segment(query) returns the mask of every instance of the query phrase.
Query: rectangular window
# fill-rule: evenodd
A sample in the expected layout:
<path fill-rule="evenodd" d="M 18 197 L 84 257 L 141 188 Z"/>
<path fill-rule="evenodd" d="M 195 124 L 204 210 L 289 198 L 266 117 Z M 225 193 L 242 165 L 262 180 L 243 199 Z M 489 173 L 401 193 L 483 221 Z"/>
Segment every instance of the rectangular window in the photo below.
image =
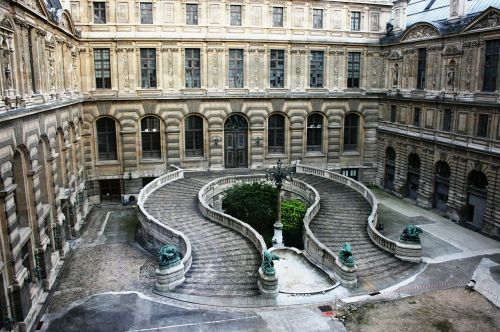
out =
<path fill-rule="evenodd" d="M 484 70 L 483 87 L 483 91 L 488 92 L 494 92 L 497 88 L 497 83 L 498 67 L 500 48 L 500 40 L 493 40 L 491 41 L 486 41 L 485 61 Z"/>
<path fill-rule="evenodd" d="M 185 49 L 185 72 L 186 88 L 201 88 L 200 63 L 200 49 Z"/>
<path fill-rule="evenodd" d="M 284 88 L 284 50 L 271 50 L 270 59 L 270 84 L 271 88 Z"/>
<path fill-rule="evenodd" d="M 448 132 L 452 131 L 451 130 L 452 118 L 452 111 L 448 109 L 445 109 L 443 112 L 443 117 L 442 130 Z"/>
<path fill-rule="evenodd" d="M 313 29 L 323 29 L 323 9 L 313 9 Z"/>
<path fill-rule="evenodd" d="M 390 116 L 390 122 L 396 123 L 394 122 L 396 122 L 397 114 L 397 106 L 395 105 L 391 105 Z"/>
<path fill-rule="evenodd" d="M 96 85 L 96 89 L 110 89 L 111 87 L 110 59 L 110 49 L 94 49 L 94 66 Z"/>
<path fill-rule="evenodd" d="M 488 135 L 488 128 L 489 116 L 486 114 L 479 114 L 478 118 L 477 127 L 477 136 L 480 137 L 487 137 Z"/>
<path fill-rule="evenodd" d="M 156 88 L 157 84 L 156 77 L 156 50 L 152 48 L 146 49 L 140 49 L 141 76 L 141 88 Z"/>
<path fill-rule="evenodd" d="M 423 48 L 419 48 L 421 49 L 418 49 L 418 63 L 417 84 L 417 89 L 424 89 L 426 85 L 426 66 L 427 50 Z"/>
<path fill-rule="evenodd" d="M 324 51 L 311 51 L 310 74 L 310 88 L 319 88 L 323 87 L 323 79 L 324 57 Z"/>
<path fill-rule="evenodd" d="M 94 18 L 94 23 L 97 24 L 105 24 L 106 22 L 106 3 L 104 2 L 93 2 Z"/>
<path fill-rule="evenodd" d="M 230 5 L 230 25 L 233 26 L 241 26 L 241 18 L 242 16 L 241 5 Z"/>
<path fill-rule="evenodd" d="M 198 25 L 198 5 L 196 4 L 186 4 L 186 24 L 189 25 Z"/>
<path fill-rule="evenodd" d="M 420 127 L 421 109 L 416 107 L 414 108 L 413 119 L 413 125 L 417 127 Z"/>
<path fill-rule="evenodd" d="M 153 24 L 153 4 L 150 2 L 141 2 L 140 5 L 140 12 L 141 24 Z"/>
<path fill-rule="evenodd" d="M 243 88 L 243 50 L 239 49 L 229 49 L 229 88 Z"/>
<path fill-rule="evenodd" d="M 273 7 L 273 19 L 272 26 L 275 27 L 283 27 L 283 7 Z"/>
<path fill-rule="evenodd" d="M 359 88 L 360 74 L 360 55 L 362 55 L 358 52 L 349 52 L 348 55 L 348 78 L 347 87 L 350 88 Z"/>
<path fill-rule="evenodd" d="M 342 169 L 341 172 L 342 175 L 346 176 L 355 180 L 358 181 L 358 169 L 356 168 L 351 168 L 349 169 Z"/>
<path fill-rule="evenodd" d="M 351 30 L 354 31 L 360 31 L 360 24 L 361 16 L 361 12 L 351 12 Z"/>

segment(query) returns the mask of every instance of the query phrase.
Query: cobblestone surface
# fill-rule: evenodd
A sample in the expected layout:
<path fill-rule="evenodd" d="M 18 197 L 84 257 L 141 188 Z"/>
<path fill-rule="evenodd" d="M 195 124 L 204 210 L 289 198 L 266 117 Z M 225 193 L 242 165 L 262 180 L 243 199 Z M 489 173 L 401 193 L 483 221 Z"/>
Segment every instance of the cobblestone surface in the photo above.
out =
<path fill-rule="evenodd" d="M 66 266 L 52 300 L 48 308 L 48 312 L 58 311 L 73 301 L 98 293 L 114 291 L 143 291 L 150 290 L 155 280 L 141 279 L 139 275 L 140 268 L 150 255 L 135 243 L 134 238 L 137 221 L 135 208 L 125 208 L 121 206 L 104 205 L 100 208 L 95 208 L 91 214 L 80 238 L 71 243 L 73 250 L 72 256 Z"/>

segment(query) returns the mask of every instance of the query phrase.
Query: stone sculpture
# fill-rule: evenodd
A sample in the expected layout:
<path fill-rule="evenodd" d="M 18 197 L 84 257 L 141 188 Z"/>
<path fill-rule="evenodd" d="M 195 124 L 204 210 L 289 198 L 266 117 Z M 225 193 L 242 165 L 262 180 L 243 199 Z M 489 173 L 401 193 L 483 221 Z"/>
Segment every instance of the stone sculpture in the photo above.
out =
<path fill-rule="evenodd" d="M 344 243 L 341 250 L 339 252 L 338 256 L 340 261 L 344 264 L 349 267 L 354 267 L 354 258 L 352 254 L 352 249 L 349 243 Z"/>
<path fill-rule="evenodd" d="M 158 252 L 158 259 L 159 267 L 162 268 L 168 268 L 176 265 L 180 263 L 181 260 L 179 252 L 176 246 L 171 244 L 167 244 L 163 246 L 162 246 Z"/>
<path fill-rule="evenodd" d="M 422 232 L 423 233 L 422 229 L 414 225 L 410 224 L 405 227 L 405 228 L 400 236 L 400 240 L 407 243 L 420 243 L 420 239 L 419 236 Z"/>
<path fill-rule="evenodd" d="M 269 250 L 264 251 L 264 255 L 261 267 L 264 272 L 265 275 L 270 276 L 274 275 L 276 271 L 274 267 L 273 259 L 274 260 L 278 260 L 281 258 L 277 255 L 272 254 Z"/>

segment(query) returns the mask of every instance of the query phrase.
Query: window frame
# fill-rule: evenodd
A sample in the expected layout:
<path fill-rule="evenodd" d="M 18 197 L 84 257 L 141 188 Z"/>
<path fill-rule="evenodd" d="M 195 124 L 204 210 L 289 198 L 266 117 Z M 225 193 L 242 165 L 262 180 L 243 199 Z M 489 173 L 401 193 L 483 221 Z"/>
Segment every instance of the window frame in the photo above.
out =
<path fill-rule="evenodd" d="M 235 5 L 231 4 L 230 7 L 230 25 L 233 26 L 242 26 L 242 5 Z M 240 9 L 238 11 L 232 10 L 235 9 L 238 8 Z M 233 12 L 236 15 L 234 16 L 233 17 Z"/>
<path fill-rule="evenodd" d="M 482 90 L 484 92 L 495 92 L 498 88 L 498 71 L 500 56 L 500 39 L 486 41 L 484 61 L 483 83 Z"/>
<path fill-rule="evenodd" d="M 324 88 L 324 51 L 317 50 L 319 51 L 312 50 L 311 52 L 309 76 L 309 86 L 312 88 Z"/>
<path fill-rule="evenodd" d="M 275 113 L 268 116 L 267 142 L 268 154 L 285 154 L 285 131 L 286 119 L 284 115 L 279 113 Z M 275 119 L 280 119 L 279 121 Z M 281 141 L 281 144 L 278 143 Z"/>
<path fill-rule="evenodd" d="M 413 126 L 421 128 L 421 118 L 422 112 L 420 107 L 414 107 L 413 112 Z"/>
<path fill-rule="evenodd" d="M 141 81 L 141 88 L 144 89 L 157 88 L 157 77 L 156 48 L 140 48 L 140 59 Z"/>
<path fill-rule="evenodd" d="M 359 143 L 359 135 L 360 119 L 360 115 L 351 111 L 350 113 L 346 114 L 344 118 L 343 139 L 343 152 L 353 152 L 358 151 Z M 355 119 L 354 124 L 352 121 Z"/>
<path fill-rule="evenodd" d="M 351 11 L 351 31 L 361 31 L 361 12 L 359 11 Z"/>
<path fill-rule="evenodd" d="M 95 85 L 96 89 L 111 89 L 111 66 L 110 59 L 111 53 L 109 48 L 93 48 L 94 62 L 94 71 Z M 107 52 L 107 59 L 103 58 L 103 54 Z M 105 77 L 106 73 L 110 76 Z M 99 53 L 99 58 L 96 57 Z M 105 79 L 108 78 L 108 80 Z"/>
<path fill-rule="evenodd" d="M 445 132 L 451 132 L 452 130 L 452 125 L 453 111 L 450 109 L 444 109 L 443 112 L 442 123 L 441 130 Z"/>
<path fill-rule="evenodd" d="M 117 145 L 118 141 L 117 136 L 117 128 L 116 120 L 110 117 L 100 117 L 95 121 L 96 139 L 96 152 L 97 152 L 96 156 L 98 161 L 118 161 L 118 152 Z M 104 131 L 100 131 L 99 127 L 99 123 L 105 123 L 104 127 Z M 111 122 L 113 124 L 113 128 L 110 127 Z"/>
<path fill-rule="evenodd" d="M 228 49 L 228 84 L 229 88 L 244 88 L 244 49 Z M 239 82 L 235 81 L 239 79 Z"/>
<path fill-rule="evenodd" d="M 184 154 L 186 158 L 204 158 L 204 120 L 202 116 L 194 114 L 187 116 L 184 120 Z M 196 127 L 191 128 L 191 125 L 195 125 Z M 195 120 L 200 122 L 195 124 Z M 196 125 L 201 124 L 199 128 Z"/>
<path fill-rule="evenodd" d="M 417 87 L 415 87 L 419 90 L 424 90 L 426 87 L 426 78 L 427 56 L 427 49 L 425 48 L 418 48 L 418 56 L 417 77 Z"/>
<path fill-rule="evenodd" d="M 348 69 L 347 68 L 348 73 L 347 78 L 347 88 L 360 88 L 361 61 L 361 52 L 348 52 L 348 61 L 347 65 Z"/>
<path fill-rule="evenodd" d="M 397 121 L 397 105 L 391 105 L 390 110 L 389 118 L 389 122 L 394 123 L 398 122 Z"/>
<path fill-rule="evenodd" d="M 105 24 L 107 23 L 106 10 L 106 2 L 104 1 L 93 1 L 93 23 L 96 24 Z M 95 19 L 97 18 L 98 20 Z"/>
<path fill-rule="evenodd" d="M 199 7 L 197 3 L 186 3 L 186 25 L 199 25 Z"/>
<path fill-rule="evenodd" d="M 147 160 L 157 160 L 162 158 L 161 137 L 161 122 L 159 118 L 155 116 L 146 116 L 141 119 L 140 124 L 141 128 L 141 137 L 142 159 Z M 150 147 L 144 147 L 147 143 Z M 146 129 L 144 125 L 144 124 L 146 124 Z M 150 137 L 147 140 L 146 137 Z M 157 148 L 154 148 L 156 144 Z"/>
<path fill-rule="evenodd" d="M 324 120 L 324 116 L 319 113 L 313 113 L 308 116 L 306 122 L 307 120 L 306 131 L 306 152 L 310 152 L 323 153 L 323 142 Z M 319 144 L 317 143 L 319 139 Z"/>
<path fill-rule="evenodd" d="M 272 8 L 272 27 L 281 27 L 281 29 L 284 25 L 284 7 L 274 6 Z"/>
<path fill-rule="evenodd" d="M 489 115 L 484 113 L 479 113 L 477 117 L 476 132 L 476 136 L 480 138 L 488 138 L 489 126 Z"/>
<path fill-rule="evenodd" d="M 269 83 L 271 88 L 285 88 L 285 51 L 278 49 L 272 49 L 270 52 Z"/>
<path fill-rule="evenodd" d="M 151 2 L 140 2 L 140 18 L 141 24 L 153 24 L 153 3 Z"/>
<path fill-rule="evenodd" d="M 324 27 L 324 10 L 320 8 L 313 8 L 313 29 L 323 29 Z"/>
<path fill-rule="evenodd" d="M 198 48 L 186 48 L 184 53 L 185 53 L 184 59 L 185 61 L 184 65 L 185 81 L 185 88 L 201 88 L 201 50 Z"/>

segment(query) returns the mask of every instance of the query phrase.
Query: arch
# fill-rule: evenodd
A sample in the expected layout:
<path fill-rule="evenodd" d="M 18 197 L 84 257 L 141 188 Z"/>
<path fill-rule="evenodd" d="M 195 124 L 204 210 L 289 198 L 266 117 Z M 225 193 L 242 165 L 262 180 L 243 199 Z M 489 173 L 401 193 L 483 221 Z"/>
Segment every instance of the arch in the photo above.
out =
<path fill-rule="evenodd" d="M 51 167 L 47 163 L 50 153 L 50 143 L 47 136 L 42 135 L 38 141 L 37 152 L 38 163 L 41 168 L 39 177 L 41 194 L 41 199 L 43 204 L 50 204 L 50 198 L 52 197 L 50 189 L 53 187 L 53 183 Z"/>
<path fill-rule="evenodd" d="M 225 167 L 228 168 L 247 167 L 248 161 L 248 129 L 249 123 L 244 115 L 237 113 L 229 115 L 225 120 L 224 125 L 224 145 Z"/>
<path fill-rule="evenodd" d="M 447 205 L 449 192 L 449 185 L 451 170 L 448 164 L 444 161 L 438 161 L 435 166 L 434 186 L 433 201 L 433 207 L 441 211 L 446 212 L 448 207 Z"/>
<path fill-rule="evenodd" d="M 268 153 L 273 154 L 283 154 L 285 151 L 285 132 L 286 116 L 281 113 L 275 112 L 270 115 L 267 120 L 267 141 Z"/>
<path fill-rule="evenodd" d="M 192 114 L 185 117 L 184 122 L 184 135 L 185 157 L 204 157 L 204 127 L 205 119 L 200 115 L 196 114 Z"/>
<path fill-rule="evenodd" d="M 354 151 L 358 150 L 359 134 L 360 119 L 360 115 L 353 112 L 349 112 L 344 118 L 344 128 L 343 132 L 344 138 L 344 151 Z"/>
<path fill-rule="evenodd" d="M 424 22 L 418 22 L 407 28 L 405 32 L 401 35 L 401 42 L 412 41 L 417 40 L 428 39 L 442 36 L 437 28 L 433 24 Z"/>
<path fill-rule="evenodd" d="M 417 201 L 418 195 L 421 163 L 420 158 L 416 153 L 410 153 L 408 157 L 408 164 L 407 183 L 406 194 L 407 192 L 407 197 Z"/>
<path fill-rule="evenodd" d="M 465 212 L 465 221 L 471 224 L 474 228 L 478 229 L 482 228 L 485 211 L 486 208 L 488 180 L 485 174 L 479 170 L 472 170 L 467 177 L 467 198 Z"/>
<path fill-rule="evenodd" d="M 394 190 L 395 170 L 396 153 L 393 147 L 387 147 L 386 151 L 385 164 L 384 183 L 384 187 L 389 190 Z"/>
<path fill-rule="evenodd" d="M 98 160 L 117 160 L 118 157 L 117 152 L 117 138 L 116 119 L 109 117 L 100 117 L 95 121 L 97 148 L 97 154 Z"/>
<path fill-rule="evenodd" d="M 488 185 L 488 181 L 487 178 L 483 172 L 478 170 L 472 170 L 469 174 L 467 178 L 468 187 L 477 188 L 475 189 L 481 190 L 485 190 Z"/>
<path fill-rule="evenodd" d="M 56 169 L 57 169 L 57 181 L 56 181 L 60 188 L 63 188 L 67 186 L 67 168 L 66 161 L 67 163 L 66 148 L 66 140 L 65 135 L 63 130 L 60 126 L 56 131 L 55 144 L 56 151 L 59 156 Z"/>
<path fill-rule="evenodd" d="M 17 216 L 21 227 L 31 227 L 30 210 L 30 200 L 28 196 L 32 189 L 28 188 L 27 173 L 31 164 L 29 157 L 29 153 L 27 149 L 24 145 L 20 145 L 14 152 L 12 163 L 13 182 L 17 185 L 15 192 L 15 201 Z"/>
<path fill-rule="evenodd" d="M 147 159 L 161 159 L 161 120 L 156 116 L 152 115 L 148 115 L 141 118 L 140 122 L 141 132 L 141 136 L 142 158 Z"/>
<path fill-rule="evenodd" d="M 315 112 L 310 114 L 307 118 L 307 124 L 306 131 L 307 129 L 306 138 L 306 152 L 322 152 L 323 148 L 323 142 L 324 120 L 324 115 L 320 113 Z"/>

